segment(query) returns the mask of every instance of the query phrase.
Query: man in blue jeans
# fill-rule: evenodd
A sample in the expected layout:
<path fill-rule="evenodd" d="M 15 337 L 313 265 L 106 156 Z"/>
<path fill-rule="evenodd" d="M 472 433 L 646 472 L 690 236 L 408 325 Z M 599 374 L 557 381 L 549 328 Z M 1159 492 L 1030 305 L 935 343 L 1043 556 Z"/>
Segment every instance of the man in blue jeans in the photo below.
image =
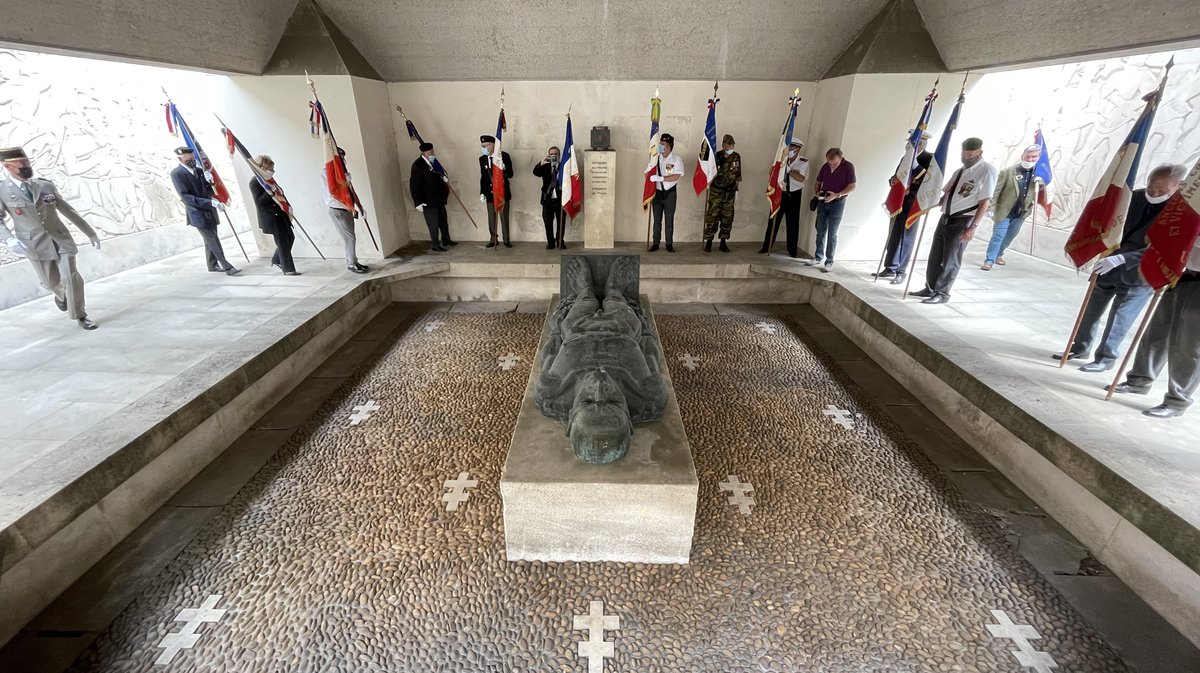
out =
<path fill-rule="evenodd" d="M 818 202 L 816 213 L 816 240 L 814 257 L 803 262 L 807 265 L 820 267 L 822 272 L 828 272 L 832 270 L 837 239 L 837 233 L 844 210 L 845 197 L 855 189 L 856 176 L 853 164 L 845 160 L 841 148 L 829 148 L 826 154 L 827 160 L 818 173 L 816 185 Z"/>
<path fill-rule="evenodd" d="M 994 264 L 1004 265 L 1003 254 L 1018 234 L 1024 220 L 1032 210 L 1036 191 L 1034 170 L 1041 153 L 1040 145 L 1035 144 L 1026 147 L 1018 164 L 1003 169 L 998 176 L 996 189 L 992 199 L 993 215 L 993 232 L 981 270 L 988 271 L 992 269 Z M 1037 189 L 1045 188 L 1038 184 Z"/>
<path fill-rule="evenodd" d="M 1147 246 L 1146 235 L 1152 223 L 1181 182 L 1186 173 L 1186 167 L 1167 164 L 1155 168 L 1148 177 L 1147 188 L 1133 191 L 1125 222 L 1121 242 L 1116 251 L 1098 261 L 1092 271 L 1099 275 L 1095 287 L 1086 306 L 1076 339 L 1069 352 L 1068 359 L 1084 359 L 1091 353 L 1101 318 L 1112 303 L 1101 341 L 1092 361 L 1079 368 L 1085 372 L 1104 372 L 1115 366 L 1121 343 L 1153 293 L 1139 272 L 1140 261 Z M 1061 361 L 1062 353 L 1053 357 Z"/>

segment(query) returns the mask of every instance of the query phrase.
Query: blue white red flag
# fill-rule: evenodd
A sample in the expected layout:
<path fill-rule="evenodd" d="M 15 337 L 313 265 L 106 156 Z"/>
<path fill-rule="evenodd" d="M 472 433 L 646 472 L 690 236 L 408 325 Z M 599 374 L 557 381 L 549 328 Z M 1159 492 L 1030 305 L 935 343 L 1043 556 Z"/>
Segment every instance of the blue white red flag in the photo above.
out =
<path fill-rule="evenodd" d="M 958 124 L 962 106 L 965 101 L 965 93 L 960 93 L 939 142 L 924 179 L 918 191 L 907 222 L 905 227 L 911 227 L 919 215 L 929 211 L 938 206 L 941 199 L 949 154 L 952 139 L 952 135 Z"/>
<path fill-rule="evenodd" d="M 655 195 L 658 186 L 650 178 L 658 172 L 658 159 L 659 155 L 657 138 L 659 130 L 659 125 L 661 110 L 661 101 L 657 88 L 655 94 L 651 101 L 651 115 L 649 160 L 650 164 L 645 172 L 642 202 L 643 210 L 649 206 Z"/>
<path fill-rule="evenodd" d="M 506 201 L 505 186 L 505 168 L 502 149 L 502 135 L 507 126 L 503 105 L 501 105 L 495 136 L 495 148 L 491 161 L 493 204 L 496 212 L 499 213 L 504 207 Z"/>
<path fill-rule="evenodd" d="M 769 173 L 768 185 L 765 192 L 770 204 L 770 216 L 774 217 L 781 207 L 788 148 L 793 137 L 796 114 L 801 100 L 798 87 L 788 101 L 789 108 L 788 115 L 782 130 L 774 161 Z"/>
<path fill-rule="evenodd" d="M 885 208 L 888 212 L 890 217 L 895 217 L 903 207 L 903 201 L 912 180 L 914 170 L 916 166 L 916 155 L 922 136 L 926 131 L 931 115 L 933 103 L 937 97 L 937 81 L 933 88 L 926 97 L 924 106 L 917 123 L 912 130 L 905 146 L 904 154 L 890 183 L 889 192 L 885 202 Z"/>
<path fill-rule="evenodd" d="M 1052 172 L 1049 151 L 1040 127 L 1035 133 L 1034 143 L 1040 147 L 1040 155 L 1034 169 L 1034 178 L 1041 183 L 1037 193 L 1037 202 L 1043 209 L 1048 220 L 1052 209 L 1052 200 L 1051 193 L 1047 188 L 1052 180 Z"/>
<path fill-rule="evenodd" d="M 192 152 L 196 161 L 196 165 L 202 169 L 205 177 L 213 188 L 215 198 L 222 203 L 228 205 L 230 201 L 230 194 L 220 177 L 173 102 L 169 101 L 166 103 L 168 131 L 181 137 L 184 143 Z"/>
<path fill-rule="evenodd" d="M 705 191 L 717 174 L 716 153 L 717 149 L 716 140 L 716 106 L 719 99 L 715 97 L 708 99 L 707 110 L 707 118 L 704 132 L 698 156 L 698 166 L 693 178 L 693 186 L 697 195 Z"/>
<path fill-rule="evenodd" d="M 558 177 L 559 192 L 561 196 L 562 206 L 568 215 L 573 218 L 578 214 L 582 206 L 582 189 L 577 157 L 574 146 L 571 119 L 569 113 L 567 117 L 566 134 L 562 154 L 558 169 Z"/>

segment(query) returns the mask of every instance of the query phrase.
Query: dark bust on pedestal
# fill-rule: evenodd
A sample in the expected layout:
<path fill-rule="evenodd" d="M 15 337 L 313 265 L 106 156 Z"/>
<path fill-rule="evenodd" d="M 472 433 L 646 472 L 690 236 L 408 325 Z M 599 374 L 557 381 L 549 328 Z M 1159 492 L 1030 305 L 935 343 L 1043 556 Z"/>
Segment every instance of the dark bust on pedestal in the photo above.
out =
<path fill-rule="evenodd" d="M 660 370 L 662 356 L 656 333 L 643 313 L 638 300 L 638 257 L 627 255 L 565 255 L 561 263 L 561 294 L 559 304 L 551 318 L 550 334 L 540 353 L 542 369 L 535 388 L 534 403 L 544 415 L 566 423 L 566 432 L 577 457 L 590 463 L 610 463 L 620 459 L 628 450 L 634 423 L 660 419 L 667 404 L 666 386 Z"/>

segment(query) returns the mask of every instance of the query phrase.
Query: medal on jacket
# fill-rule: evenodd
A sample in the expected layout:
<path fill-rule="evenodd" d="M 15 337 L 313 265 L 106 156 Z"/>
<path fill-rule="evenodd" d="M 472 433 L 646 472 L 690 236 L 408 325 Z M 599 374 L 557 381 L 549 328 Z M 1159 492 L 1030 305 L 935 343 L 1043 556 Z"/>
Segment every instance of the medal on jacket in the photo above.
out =
<path fill-rule="evenodd" d="M 23 215 L 23 208 L 19 207 L 18 207 L 14 209 L 14 215 L 19 216 Z"/>

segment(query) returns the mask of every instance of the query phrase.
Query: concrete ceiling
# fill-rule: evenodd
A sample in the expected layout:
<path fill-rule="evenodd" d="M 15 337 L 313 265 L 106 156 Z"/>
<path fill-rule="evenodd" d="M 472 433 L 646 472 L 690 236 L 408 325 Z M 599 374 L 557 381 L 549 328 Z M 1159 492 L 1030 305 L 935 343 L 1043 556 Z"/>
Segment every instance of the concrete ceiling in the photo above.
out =
<path fill-rule="evenodd" d="M 383 78 L 390 81 L 453 80 L 723 79 L 814 80 L 821 78 L 889 3 L 914 0 L 661 0 L 651 3 L 634 0 L 318 0 L 330 20 Z M 229 72 L 263 73 L 298 0 L 208 0 L 184 5 L 158 0 L 39 0 L 0 0 L 0 44 L 101 55 Z M 977 69 L 1200 41 L 1200 13 L 1194 0 L 915 0 L 919 15 L 947 69 Z"/>

